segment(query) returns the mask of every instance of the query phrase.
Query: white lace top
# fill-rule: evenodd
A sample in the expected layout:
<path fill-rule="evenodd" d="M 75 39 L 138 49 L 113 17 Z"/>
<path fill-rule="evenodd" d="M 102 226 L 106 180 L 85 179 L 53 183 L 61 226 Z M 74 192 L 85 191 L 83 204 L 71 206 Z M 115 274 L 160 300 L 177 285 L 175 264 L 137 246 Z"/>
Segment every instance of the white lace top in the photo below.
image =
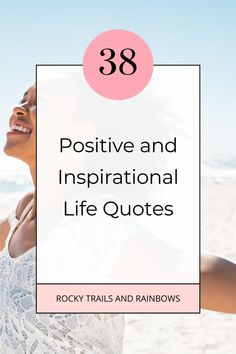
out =
<path fill-rule="evenodd" d="M 23 254 L 15 258 L 11 257 L 8 250 L 8 244 L 14 229 L 18 221 L 14 211 L 7 217 L 11 228 L 6 240 L 4 249 L 0 253 L 0 353 L 13 354 L 47 354 L 52 353 L 59 354 L 63 353 L 84 354 L 118 354 L 122 353 L 124 326 L 124 315 L 113 314 L 35 314 L 35 247 L 31 248 Z"/>

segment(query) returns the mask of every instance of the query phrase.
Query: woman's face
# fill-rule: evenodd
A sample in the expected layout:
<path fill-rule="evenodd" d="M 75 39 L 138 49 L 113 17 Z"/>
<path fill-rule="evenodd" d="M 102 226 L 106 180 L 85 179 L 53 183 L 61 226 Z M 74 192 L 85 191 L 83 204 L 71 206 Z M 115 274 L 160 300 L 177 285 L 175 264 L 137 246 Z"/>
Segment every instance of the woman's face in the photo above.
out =
<path fill-rule="evenodd" d="M 6 143 L 4 147 L 4 151 L 7 155 L 15 157 L 20 159 L 28 164 L 32 164 L 35 163 L 36 151 L 36 96 L 35 87 L 33 84 L 25 93 L 19 105 L 13 108 L 13 112 L 9 120 L 9 125 L 10 131 L 7 132 L 6 139 Z"/>

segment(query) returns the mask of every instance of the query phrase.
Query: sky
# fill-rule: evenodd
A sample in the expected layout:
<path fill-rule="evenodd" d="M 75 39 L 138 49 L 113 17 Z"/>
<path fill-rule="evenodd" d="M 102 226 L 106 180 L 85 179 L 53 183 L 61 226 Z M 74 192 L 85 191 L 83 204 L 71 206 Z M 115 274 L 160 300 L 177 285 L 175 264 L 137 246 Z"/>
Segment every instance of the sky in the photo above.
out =
<path fill-rule="evenodd" d="M 13 106 L 17 104 L 26 88 L 35 80 L 35 64 L 77 64 L 81 63 L 86 48 L 94 37 L 107 30 L 114 29 L 126 29 L 137 33 L 146 41 L 152 52 L 155 64 L 201 64 L 202 76 L 202 153 L 203 159 L 209 155 L 236 154 L 236 141 L 235 137 L 236 125 L 235 112 L 236 72 L 235 68 L 236 58 L 236 50 L 235 46 L 236 30 L 235 18 L 236 10 L 236 1 L 224 0 L 193 1 L 173 0 L 160 1 L 156 0 L 144 1 L 78 1 L 74 0 L 60 1 L 51 0 L 31 1 L 27 0 L 23 1 L 0 0 L 0 98 L 0 165 L 3 158 L 2 147 L 4 143 L 10 114 Z"/>

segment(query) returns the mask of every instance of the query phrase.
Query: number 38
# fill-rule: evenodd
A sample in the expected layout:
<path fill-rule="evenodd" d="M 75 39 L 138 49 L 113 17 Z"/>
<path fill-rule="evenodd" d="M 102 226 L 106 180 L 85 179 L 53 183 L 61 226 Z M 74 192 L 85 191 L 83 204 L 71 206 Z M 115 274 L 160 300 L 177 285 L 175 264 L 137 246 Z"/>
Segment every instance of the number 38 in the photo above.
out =
<path fill-rule="evenodd" d="M 136 54 L 134 50 L 130 48 L 125 48 L 120 52 L 120 56 L 123 60 L 119 67 L 121 74 L 126 75 L 130 75 L 134 74 L 137 70 L 137 66 L 134 61 L 132 61 Z M 116 71 L 116 65 L 112 59 L 114 59 L 116 54 L 114 50 L 110 48 L 105 48 L 100 51 L 100 56 L 104 56 L 106 55 L 106 51 L 110 52 L 110 56 L 106 59 L 104 61 L 108 62 L 110 65 L 110 70 L 109 72 L 105 72 L 105 67 L 103 66 L 100 67 L 99 70 L 103 75 L 111 75 L 115 73 Z M 125 63 L 129 64 L 132 68 L 132 72 L 126 72 L 124 71 L 124 67 Z M 125 55 L 125 51 L 129 51 L 131 53 L 130 58 Z"/>

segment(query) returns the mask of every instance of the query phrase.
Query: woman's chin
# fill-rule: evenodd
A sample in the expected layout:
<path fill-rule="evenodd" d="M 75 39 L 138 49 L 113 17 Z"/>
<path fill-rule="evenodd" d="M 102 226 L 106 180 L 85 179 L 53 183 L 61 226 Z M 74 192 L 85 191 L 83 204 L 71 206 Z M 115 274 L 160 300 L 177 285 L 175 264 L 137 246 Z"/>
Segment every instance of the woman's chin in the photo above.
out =
<path fill-rule="evenodd" d="M 3 149 L 4 152 L 7 156 L 15 158 L 20 160 L 30 166 L 35 164 L 36 158 L 35 154 L 33 153 L 29 154 L 29 152 L 28 151 L 24 151 L 18 147 L 10 146 L 6 143 L 6 144 Z M 36 149 L 32 150 L 35 151 L 35 150 Z"/>
<path fill-rule="evenodd" d="M 5 154 L 11 156 L 9 154 L 9 150 L 7 146 L 7 144 L 5 144 L 4 148 L 3 146 L 3 151 Z"/>
<path fill-rule="evenodd" d="M 19 153 L 19 148 L 13 147 L 15 146 L 11 146 L 7 143 L 6 143 L 3 149 L 4 153 L 9 156 L 12 157 L 19 158 L 17 159 L 23 160 Z"/>

